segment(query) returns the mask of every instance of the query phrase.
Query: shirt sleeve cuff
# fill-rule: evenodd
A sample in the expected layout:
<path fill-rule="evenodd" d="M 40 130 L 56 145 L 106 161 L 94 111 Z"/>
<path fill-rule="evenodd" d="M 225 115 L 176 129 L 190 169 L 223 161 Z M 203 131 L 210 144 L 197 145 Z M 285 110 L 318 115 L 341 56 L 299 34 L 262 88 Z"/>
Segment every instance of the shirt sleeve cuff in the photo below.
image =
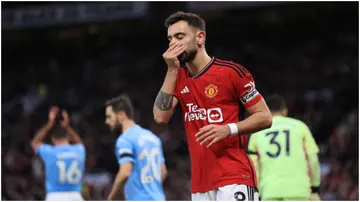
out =
<path fill-rule="evenodd" d="M 119 165 L 120 165 L 127 162 L 132 162 L 133 164 L 134 160 L 132 157 L 124 157 L 122 158 L 118 161 Z"/>

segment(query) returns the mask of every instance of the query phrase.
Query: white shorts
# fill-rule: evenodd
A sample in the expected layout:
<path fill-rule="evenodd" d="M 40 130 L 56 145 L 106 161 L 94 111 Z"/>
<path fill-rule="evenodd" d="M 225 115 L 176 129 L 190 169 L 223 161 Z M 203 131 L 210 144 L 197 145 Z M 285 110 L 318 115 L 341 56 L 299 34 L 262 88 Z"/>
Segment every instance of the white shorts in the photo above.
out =
<path fill-rule="evenodd" d="M 256 189 L 252 187 L 246 185 L 240 184 L 234 184 L 230 185 L 227 185 L 207 192 L 195 193 L 192 194 L 192 201 L 259 201 L 259 195 Z"/>
<path fill-rule="evenodd" d="M 83 201 L 83 197 L 82 197 L 81 193 L 77 192 L 49 192 L 51 193 L 47 193 L 45 201 Z"/>

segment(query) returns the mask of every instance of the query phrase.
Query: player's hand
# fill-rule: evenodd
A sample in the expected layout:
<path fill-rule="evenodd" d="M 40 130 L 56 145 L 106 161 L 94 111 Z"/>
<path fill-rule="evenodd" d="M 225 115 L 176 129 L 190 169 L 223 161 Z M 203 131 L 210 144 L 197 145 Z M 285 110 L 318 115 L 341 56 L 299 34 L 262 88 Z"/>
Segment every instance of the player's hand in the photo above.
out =
<path fill-rule="evenodd" d="M 178 56 L 183 53 L 185 49 L 183 44 L 177 43 L 171 43 L 168 49 L 167 50 L 163 55 L 163 57 L 168 66 L 168 68 L 180 68 L 180 61 L 178 60 Z"/>
<path fill-rule="evenodd" d="M 59 110 L 60 109 L 56 106 L 52 106 L 49 111 L 48 117 L 48 121 L 50 124 L 54 124 L 56 119 L 57 114 Z"/>
<path fill-rule="evenodd" d="M 309 200 L 312 201 L 321 201 L 321 199 L 318 193 L 312 193 Z"/>
<path fill-rule="evenodd" d="M 68 113 L 64 110 L 62 110 L 62 116 L 63 120 L 61 122 L 61 126 L 65 128 L 69 126 L 70 119 Z"/>
<path fill-rule="evenodd" d="M 203 145 L 211 140 L 213 140 L 206 146 L 209 147 L 214 144 L 230 135 L 230 128 L 226 125 L 217 125 L 211 124 L 201 128 L 198 133 L 195 134 L 196 140 L 197 142 L 201 141 L 199 145 Z"/>

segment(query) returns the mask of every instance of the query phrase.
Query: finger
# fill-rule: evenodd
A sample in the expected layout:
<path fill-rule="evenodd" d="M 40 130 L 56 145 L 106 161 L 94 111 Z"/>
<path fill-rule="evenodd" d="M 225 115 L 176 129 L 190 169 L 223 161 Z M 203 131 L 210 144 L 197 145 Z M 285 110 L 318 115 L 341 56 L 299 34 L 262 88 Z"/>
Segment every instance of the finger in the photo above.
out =
<path fill-rule="evenodd" d="M 63 111 L 62 114 L 63 120 L 67 120 L 68 118 L 67 114 Z"/>
<path fill-rule="evenodd" d="M 210 135 L 201 142 L 200 145 L 204 145 L 205 143 L 215 138 L 215 134 L 213 133 Z"/>
<path fill-rule="evenodd" d="M 170 52 L 176 48 L 181 46 L 179 45 L 183 45 L 179 43 L 175 43 L 171 45 L 170 45 L 167 51 L 165 52 Z"/>
<path fill-rule="evenodd" d="M 178 51 L 174 49 L 170 51 L 166 51 L 163 55 L 164 58 L 173 58 L 178 57 L 176 55 Z"/>
<path fill-rule="evenodd" d="M 195 134 L 195 137 L 201 136 L 202 134 L 207 132 L 212 129 L 210 128 L 212 127 L 208 127 L 204 126 L 206 127 L 201 128 L 198 133 Z"/>
<path fill-rule="evenodd" d="M 214 128 L 213 127 L 212 123 L 211 125 L 207 125 L 201 128 L 200 127 L 200 131 L 204 130 L 208 131 L 207 130 Z"/>
<path fill-rule="evenodd" d="M 208 148 L 219 141 L 219 139 L 215 137 L 210 143 L 210 144 L 207 145 L 207 149 Z"/>
<path fill-rule="evenodd" d="M 196 141 L 198 142 L 199 141 L 205 138 L 206 138 L 211 135 L 215 133 L 213 132 L 215 131 L 211 130 L 198 137 Z"/>
<path fill-rule="evenodd" d="M 56 107 L 53 107 L 51 108 L 49 113 L 52 115 L 53 115 L 57 114 L 58 110 Z"/>
<path fill-rule="evenodd" d="M 195 136 L 196 137 L 203 136 L 201 135 L 207 131 L 200 131 L 196 133 Z"/>
<path fill-rule="evenodd" d="M 68 116 L 68 115 L 67 111 L 63 110 L 62 113 L 63 116 Z"/>
<path fill-rule="evenodd" d="M 59 111 L 59 107 L 55 106 L 53 112 L 56 113 Z"/>
<path fill-rule="evenodd" d="M 179 52 L 184 51 L 184 46 L 182 45 L 175 47 L 173 50 L 169 51 L 169 54 L 174 57 L 176 57 L 177 54 L 179 54 Z"/>
<path fill-rule="evenodd" d="M 176 41 L 172 41 L 169 43 L 169 47 L 171 47 L 176 45 L 180 45 L 181 43 L 180 42 L 175 40 Z"/>
<path fill-rule="evenodd" d="M 185 48 L 183 47 L 181 48 L 173 54 L 175 54 L 175 57 L 177 57 L 182 54 L 185 50 Z"/>

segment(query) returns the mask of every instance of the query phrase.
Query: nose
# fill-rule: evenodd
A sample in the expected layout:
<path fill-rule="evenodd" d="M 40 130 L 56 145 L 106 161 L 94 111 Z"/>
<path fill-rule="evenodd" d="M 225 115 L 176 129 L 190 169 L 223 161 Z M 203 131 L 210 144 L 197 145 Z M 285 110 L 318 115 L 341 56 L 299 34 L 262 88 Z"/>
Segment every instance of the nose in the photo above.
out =
<path fill-rule="evenodd" d="M 175 40 L 173 39 L 172 38 L 169 44 L 169 47 L 175 44 Z"/>
<path fill-rule="evenodd" d="M 169 47 L 176 44 L 179 44 L 179 40 L 174 37 L 175 38 L 172 38 L 169 44 Z"/>

